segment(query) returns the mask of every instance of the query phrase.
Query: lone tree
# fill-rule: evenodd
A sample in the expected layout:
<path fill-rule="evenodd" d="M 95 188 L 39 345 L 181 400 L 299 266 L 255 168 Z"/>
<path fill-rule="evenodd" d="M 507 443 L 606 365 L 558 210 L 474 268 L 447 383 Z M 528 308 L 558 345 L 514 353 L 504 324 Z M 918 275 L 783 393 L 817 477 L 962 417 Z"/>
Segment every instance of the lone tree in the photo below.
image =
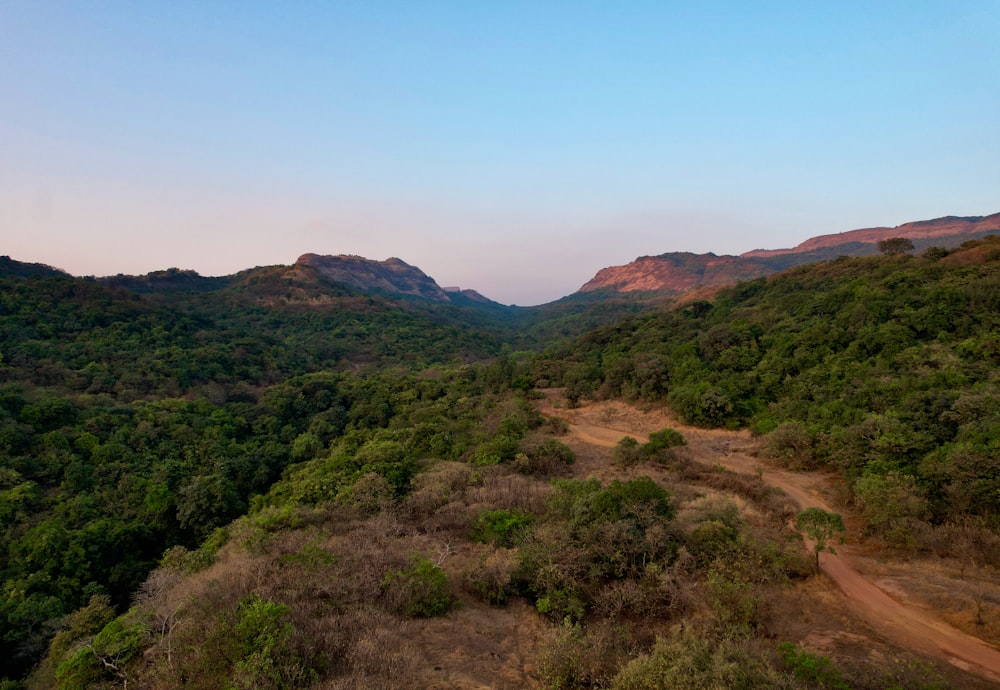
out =
<path fill-rule="evenodd" d="M 877 246 L 880 252 L 888 256 L 900 254 L 914 250 L 914 245 L 910 239 L 902 237 L 896 237 L 879 241 Z"/>
<path fill-rule="evenodd" d="M 798 514 L 796 524 L 797 528 L 811 539 L 815 540 L 814 550 L 816 557 L 816 564 L 819 568 L 819 555 L 821 551 L 827 551 L 832 554 L 836 554 L 836 550 L 826 542 L 840 532 L 840 542 L 843 543 L 846 530 L 842 518 L 839 514 L 828 512 L 818 507 L 811 507 Z"/>

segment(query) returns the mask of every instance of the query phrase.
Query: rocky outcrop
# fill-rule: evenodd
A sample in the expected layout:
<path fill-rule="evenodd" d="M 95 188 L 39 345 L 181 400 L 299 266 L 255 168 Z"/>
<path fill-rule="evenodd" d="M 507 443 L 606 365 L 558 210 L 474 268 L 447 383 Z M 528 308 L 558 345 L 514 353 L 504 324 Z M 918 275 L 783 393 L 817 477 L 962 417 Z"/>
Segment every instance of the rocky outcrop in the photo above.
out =
<path fill-rule="evenodd" d="M 893 227 L 882 227 L 859 229 L 836 234 L 822 235 L 809 239 L 793 248 L 768 250 L 758 249 L 742 254 L 742 258 L 753 258 L 766 257 L 788 254 L 805 253 L 855 242 L 876 245 L 879 241 L 896 237 L 902 237 L 914 240 L 943 240 L 942 246 L 951 245 L 965 237 L 979 236 L 993 231 L 1000 232 L 1000 213 L 987 216 L 959 217 L 948 216 L 932 220 L 912 222 Z"/>
<path fill-rule="evenodd" d="M 679 252 L 639 258 L 627 265 L 601 269 L 594 278 L 580 288 L 580 292 L 589 292 L 609 288 L 619 292 L 659 292 L 684 293 L 697 286 L 727 285 L 744 280 L 749 280 L 774 272 L 766 263 L 744 259 L 736 256 Z"/>
<path fill-rule="evenodd" d="M 811 238 L 793 248 L 769 250 L 758 249 L 736 256 L 679 252 L 639 257 L 628 265 L 604 268 L 580 288 L 581 293 L 608 290 L 624 293 L 648 292 L 663 295 L 681 295 L 708 288 L 716 288 L 768 275 L 790 267 L 845 256 L 860 256 L 878 254 L 878 241 L 896 237 L 912 239 L 916 252 L 932 245 L 950 248 L 969 240 L 1000 232 L 1000 213 L 988 216 L 962 217 L 950 216 L 933 220 L 913 222 L 890 228 L 885 227 L 861 229 Z"/>
<path fill-rule="evenodd" d="M 310 268 L 328 280 L 346 285 L 368 292 L 378 292 L 391 295 L 401 295 L 412 296 L 438 302 L 450 302 L 448 294 L 431 278 L 418 268 L 396 258 L 379 261 L 351 255 L 324 256 L 310 253 L 299 257 L 295 266 Z"/>

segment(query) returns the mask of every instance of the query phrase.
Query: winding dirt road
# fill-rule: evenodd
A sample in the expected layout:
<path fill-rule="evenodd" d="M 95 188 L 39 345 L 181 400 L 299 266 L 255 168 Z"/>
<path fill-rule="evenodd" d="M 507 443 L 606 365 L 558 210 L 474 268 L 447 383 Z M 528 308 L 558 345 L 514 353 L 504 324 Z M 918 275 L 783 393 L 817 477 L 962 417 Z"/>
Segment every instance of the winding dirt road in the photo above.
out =
<path fill-rule="evenodd" d="M 570 424 L 569 434 L 585 444 L 612 448 L 625 434 L 644 442 L 648 440 L 648 433 L 670 425 L 684 435 L 694 459 L 708 464 L 720 464 L 735 472 L 760 474 L 765 482 L 784 491 L 803 509 L 813 507 L 832 510 L 819 491 L 830 482 L 821 472 L 791 472 L 763 464 L 758 458 L 751 457 L 742 450 L 751 442 L 747 433 L 687 427 L 663 415 L 658 418 L 640 414 L 628 415 L 628 424 L 621 424 L 600 405 L 570 410 L 555 407 L 558 393 L 547 392 L 541 410 L 543 414 L 560 418 Z M 877 630 L 900 647 L 945 660 L 957 667 L 991 681 L 1000 683 L 1000 651 L 977 638 L 961 631 L 936 618 L 931 611 L 902 604 L 864 576 L 853 566 L 850 546 L 840 546 L 837 555 L 822 554 L 821 569 L 842 591 L 848 606 Z M 623 403 L 614 403 L 618 409 L 625 407 Z"/>

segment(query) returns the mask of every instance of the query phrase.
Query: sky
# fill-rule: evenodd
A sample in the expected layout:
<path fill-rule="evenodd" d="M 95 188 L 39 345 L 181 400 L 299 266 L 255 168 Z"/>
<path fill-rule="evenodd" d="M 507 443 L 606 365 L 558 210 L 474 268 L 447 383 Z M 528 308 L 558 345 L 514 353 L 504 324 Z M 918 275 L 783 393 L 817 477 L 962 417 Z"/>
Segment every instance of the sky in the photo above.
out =
<path fill-rule="evenodd" d="M 1000 1 L 678 2 L 518 0 L 273 2 L 229 1 L 0 0 L 0 255 L 57 266 L 75 275 L 140 274 L 173 266 L 219 276 L 260 265 L 291 264 L 303 253 L 399 257 L 445 285 L 472 288 L 504 304 L 534 305 L 573 293 L 601 268 L 672 250 L 736 254 L 756 248 L 787 248 L 816 235 L 953 215 L 988 215 L 1000 209 Z"/>

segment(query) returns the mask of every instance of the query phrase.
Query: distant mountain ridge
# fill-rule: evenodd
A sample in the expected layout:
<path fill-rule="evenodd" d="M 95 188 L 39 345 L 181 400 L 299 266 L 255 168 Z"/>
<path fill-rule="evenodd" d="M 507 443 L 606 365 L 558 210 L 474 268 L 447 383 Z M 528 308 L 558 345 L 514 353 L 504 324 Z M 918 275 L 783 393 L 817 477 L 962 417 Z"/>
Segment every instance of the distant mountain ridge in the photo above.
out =
<path fill-rule="evenodd" d="M 699 294 L 742 281 L 751 280 L 795 266 L 827 260 L 842 256 L 861 256 L 878 254 L 877 242 L 894 237 L 911 238 L 916 252 L 933 245 L 951 249 L 969 240 L 1000 232 L 1000 213 L 987 216 L 948 216 L 931 220 L 911 222 L 899 226 L 869 228 L 813 237 L 790 249 L 756 249 L 738 256 L 676 252 L 640 257 L 626 265 L 603 268 L 576 292 L 549 304 L 553 306 L 576 299 L 603 299 L 608 292 L 633 302 L 646 302 Z M 93 279 L 101 283 L 141 293 L 206 292 L 227 289 L 237 290 L 267 303 L 289 302 L 318 305 L 357 292 L 495 311 L 513 310 L 472 290 L 442 286 L 417 267 L 395 257 L 380 261 L 353 255 L 323 255 L 306 252 L 293 264 L 251 268 L 229 276 L 205 277 L 193 271 L 170 268 L 140 276 L 118 275 Z M 43 264 L 22 263 L 0 256 L 0 276 L 69 277 L 65 272 Z"/>
<path fill-rule="evenodd" d="M 905 237 L 913 241 L 915 251 L 920 251 L 930 246 L 955 247 L 969 240 L 1000 232 L 1000 213 L 987 216 L 960 217 L 948 216 L 932 220 L 912 222 L 894 227 L 869 228 L 814 237 L 792 248 L 771 250 L 757 249 L 738 256 L 676 252 L 640 257 L 626 265 L 609 267 L 601 270 L 579 289 L 579 293 L 607 290 L 623 293 L 649 293 L 680 295 L 700 289 L 724 286 L 765 276 L 793 266 L 827 260 L 842 256 L 861 256 L 878 254 L 878 241 L 895 237 Z"/>
<path fill-rule="evenodd" d="M 835 247 L 857 242 L 876 246 L 879 241 L 893 237 L 902 237 L 914 240 L 941 239 L 952 241 L 960 237 L 992 232 L 1000 231 L 1000 213 L 987 216 L 976 216 L 966 217 L 948 216 L 931 220 L 910 222 L 894 227 L 879 227 L 853 230 L 841 233 L 823 235 L 811 238 L 793 248 L 768 250 L 758 249 L 742 254 L 742 258 L 764 257 L 809 252 L 824 248 Z"/>

